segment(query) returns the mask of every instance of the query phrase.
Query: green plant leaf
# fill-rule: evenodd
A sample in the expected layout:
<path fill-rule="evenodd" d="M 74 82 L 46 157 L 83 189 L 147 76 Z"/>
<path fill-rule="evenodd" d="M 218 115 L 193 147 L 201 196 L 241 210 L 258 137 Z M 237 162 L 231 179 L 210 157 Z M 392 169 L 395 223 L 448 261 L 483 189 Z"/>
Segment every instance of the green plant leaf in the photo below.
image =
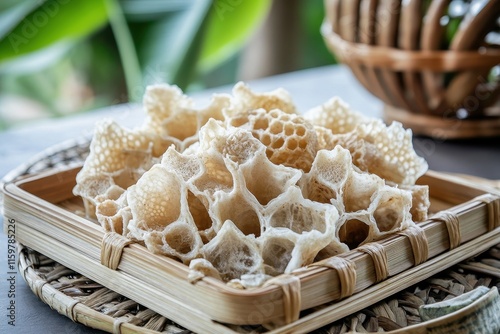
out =
<path fill-rule="evenodd" d="M 116 43 L 118 47 L 127 85 L 129 100 L 135 101 L 135 98 L 133 94 L 133 87 L 142 84 L 142 75 L 138 58 L 135 46 L 126 21 L 120 6 L 119 5 L 116 0 L 107 0 L 108 11 L 109 15 L 109 21 L 114 34 Z"/>
<path fill-rule="evenodd" d="M 120 6 L 128 21 L 151 21 L 159 19 L 172 12 L 184 10 L 192 5 L 192 1 L 188 0 L 165 0 L 161 1 L 155 0 L 120 0 Z"/>
<path fill-rule="evenodd" d="M 105 0 L 85 1 L 77 0 L 48 0 L 29 14 L 15 26 L 15 27 L 5 38 L 0 41 L 0 63 L 11 62 L 28 55 L 35 53 L 59 43 L 73 41 L 88 35 L 92 33 L 106 24 L 108 17 L 105 4 Z"/>
<path fill-rule="evenodd" d="M 0 40 L 5 36 L 35 8 L 41 5 L 41 2 L 31 0 L 17 1 L 10 0 L 6 0 L 0 4 Z"/>
<path fill-rule="evenodd" d="M 199 64 L 199 70 L 206 72 L 212 69 L 216 66 L 236 53 L 250 36 L 257 26 L 265 17 L 270 7 L 272 1 L 268 0 L 216 0 L 212 6 L 204 42 L 201 52 Z"/>
<path fill-rule="evenodd" d="M 178 85 L 181 89 L 185 90 L 189 84 L 195 70 L 200 50 L 201 39 L 205 31 L 204 27 L 211 8 L 211 1 L 207 0 L 186 1 L 190 5 L 181 10 L 170 11 L 161 19 L 149 22 L 135 22 L 131 25 L 131 29 L 143 68 L 144 84 L 147 85 L 152 83 L 165 82 Z"/>

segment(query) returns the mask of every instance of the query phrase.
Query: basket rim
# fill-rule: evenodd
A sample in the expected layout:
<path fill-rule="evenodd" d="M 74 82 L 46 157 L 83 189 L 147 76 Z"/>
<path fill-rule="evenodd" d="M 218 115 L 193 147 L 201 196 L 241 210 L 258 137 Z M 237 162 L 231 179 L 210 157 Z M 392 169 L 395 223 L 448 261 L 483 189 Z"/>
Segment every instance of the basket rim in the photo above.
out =
<path fill-rule="evenodd" d="M 327 45 L 330 49 L 340 61 L 348 65 L 362 65 L 367 67 L 388 69 L 394 71 L 418 71 L 451 72 L 469 70 L 487 69 L 500 64 L 500 49 L 482 47 L 477 50 L 460 51 L 456 50 L 405 50 L 394 47 L 372 45 L 344 40 L 341 36 L 334 32 L 331 24 L 328 20 L 324 20 L 321 26 L 320 31 Z"/>
<path fill-rule="evenodd" d="M 27 253 L 29 248 L 20 243 L 17 243 L 18 255 L 18 266 L 22 277 L 33 293 L 45 303 L 58 312 L 71 320 L 92 328 L 107 331 L 111 328 L 116 329 L 121 333 L 145 333 L 152 334 L 161 332 L 147 327 L 147 323 L 142 326 L 135 323 L 138 320 L 131 317 L 114 317 L 98 311 L 87 305 L 78 299 L 68 295 L 52 286 L 48 280 L 41 276 L 35 271 Z M 95 321 L 89 321 L 88 317 Z M 57 262 L 51 259 L 55 264 Z M 81 315 L 82 319 L 78 316 Z"/>

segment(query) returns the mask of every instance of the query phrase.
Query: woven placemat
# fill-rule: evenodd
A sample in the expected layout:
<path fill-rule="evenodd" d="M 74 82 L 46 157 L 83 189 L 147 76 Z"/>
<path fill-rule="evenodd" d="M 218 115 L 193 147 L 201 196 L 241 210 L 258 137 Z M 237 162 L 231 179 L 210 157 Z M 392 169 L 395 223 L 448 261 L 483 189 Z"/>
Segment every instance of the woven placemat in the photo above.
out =
<path fill-rule="evenodd" d="M 103 286 L 35 251 L 19 244 L 19 269 L 30 288 L 41 300 L 62 314 L 75 321 L 90 327 L 113 333 L 191 333 L 191 332 L 149 309 Z M 410 326 L 421 322 L 418 309 L 421 305 L 434 303 L 455 297 L 480 286 L 500 288 L 500 244 L 480 255 L 463 262 L 397 294 L 345 318 L 318 329 L 317 333 L 385 332 Z M 65 143 L 42 153 L 6 176 L 3 181 L 8 181 L 50 169 L 82 163 L 88 153 L 89 140 L 80 140 Z M 231 326 L 234 331 L 244 333 L 263 333 L 267 331 L 263 326 Z M 316 311 L 327 305 L 302 312 L 304 315 Z"/>

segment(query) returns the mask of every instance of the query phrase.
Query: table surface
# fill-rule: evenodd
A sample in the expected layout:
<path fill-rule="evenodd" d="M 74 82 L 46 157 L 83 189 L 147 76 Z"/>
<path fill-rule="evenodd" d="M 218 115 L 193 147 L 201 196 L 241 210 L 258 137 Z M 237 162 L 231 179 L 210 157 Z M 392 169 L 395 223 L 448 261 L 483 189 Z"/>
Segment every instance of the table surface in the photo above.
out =
<path fill-rule="evenodd" d="M 141 122 L 144 116 L 140 106 L 125 104 L 64 118 L 47 120 L 0 133 L 0 177 L 4 176 L 14 168 L 32 159 L 43 150 L 62 142 L 84 136 L 90 137 L 96 121 L 105 117 L 110 117 L 127 126 L 132 126 Z M 355 79 L 349 70 L 343 66 L 328 66 L 274 76 L 249 82 L 250 87 L 256 92 L 263 92 L 282 87 L 290 92 L 298 108 L 302 112 L 325 102 L 333 96 L 338 96 L 348 103 L 353 109 L 370 116 L 381 117 L 383 105 L 379 100 L 367 92 Z M 9 298 L 9 271 L 7 265 L 7 236 L 0 232 L 0 333 L 74 333 L 103 333 L 73 322 L 69 319 L 59 314 L 41 301 L 34 295 L 19 273 L 15 276 L 15 297 Z M 492 139 L 458 140 L 435 139 L 414 136 L 414 146 L 416 151 L 428 161 L 431 170 L 468 174 L 493 179 L 500 179 L 500 147 Z M 214 92 L 230 92 L 232 85 L 220 87 L 190 94 L 200 106 L 208 102 Z M 14 300 L 16 308 L 15 327 L 8 324 L 7 311 L 8 303 Z"/>

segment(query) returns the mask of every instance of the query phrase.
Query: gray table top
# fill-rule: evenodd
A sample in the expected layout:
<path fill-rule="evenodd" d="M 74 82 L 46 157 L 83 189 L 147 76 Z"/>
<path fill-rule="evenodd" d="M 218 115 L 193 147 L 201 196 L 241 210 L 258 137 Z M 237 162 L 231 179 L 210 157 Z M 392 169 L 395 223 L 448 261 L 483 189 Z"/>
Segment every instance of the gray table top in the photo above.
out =
<path fill-rule="evenodd" d="M 142 121 L 143 116 L 140 106 L 125 104 L 64 118 L 44 121 L 0 133 L 0 178 L 16 167 L 28 161 L 44 149 L 67 140 L 90 135 L 96 120 L 106 117 L 111 117 L 123 124 L 131 126 Z M 382 117 L 382 103 L 376 98 L 368 93 L 355 79 L 349 70 L 342 66 L 327 66 L 269 77 L 249 82 L 251 89 L 262 92 L 282 87 L 290 92 L 299 110 L 303 112 L 326 101 L 333 96 L 339 96 L 356 110 L 370 116 Z M 7 239 L 5 234 L 0 233 L 0 333 L 102 333 L 75 323 L 51 309 L 35 296 L 19 274 L 15 274 L 15 297 L 8 297 L 10 286 L 8 279 L 11 275 L 7 263 Z M 448 141 L 422 137 L 414 137 L 414 146 L 418 153 L 428 161 L 430 169 L 458 173 L 462 173 L 494 179 L 500 179 L 500 147 L 492 139 Z M 189 94 L 201 105 L 207 102 L 214 92 L 230 92 L 232 85 Z M 7 308 L 12 299 L 16 302 L 15 327 L 8 324 Z"/>

